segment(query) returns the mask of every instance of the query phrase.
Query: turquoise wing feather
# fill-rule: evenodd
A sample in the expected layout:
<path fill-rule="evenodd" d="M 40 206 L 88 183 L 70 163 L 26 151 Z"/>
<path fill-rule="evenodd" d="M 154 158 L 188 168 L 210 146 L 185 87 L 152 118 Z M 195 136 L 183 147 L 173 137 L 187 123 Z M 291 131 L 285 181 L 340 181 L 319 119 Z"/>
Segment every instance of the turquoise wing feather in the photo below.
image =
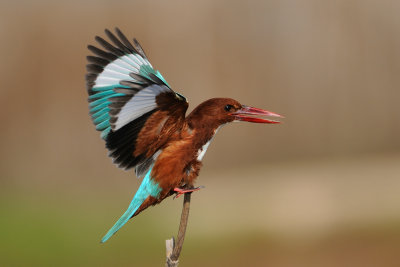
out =
<path fill-rule="evenodd" d="M 153 179 L 150 175 L 152 168 L 150 168 L 143 180 L 139 188 L 131 202 L 128 208 L 125 212 L 115 224 L 107 233 L 102 239 L 101 242 L 102 243 L 106 242 L 109 238 L 117 232 L 121 227 L 127 223 L 127 222 L 135 213 L 147 198 L 150 196 L 157 198 L 162 190 L 159 186 Z"/>

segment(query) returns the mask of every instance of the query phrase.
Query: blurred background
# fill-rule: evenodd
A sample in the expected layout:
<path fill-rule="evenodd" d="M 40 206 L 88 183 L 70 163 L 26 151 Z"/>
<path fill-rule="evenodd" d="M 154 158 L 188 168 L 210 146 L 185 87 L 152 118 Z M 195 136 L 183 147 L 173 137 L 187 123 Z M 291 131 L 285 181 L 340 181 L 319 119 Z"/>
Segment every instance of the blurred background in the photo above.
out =
<path fill-rule="evenodd" d="M 287 0 L 241 1 L 121 1 L 23 1 L 2 0 L 0 4 L 0 87 L 1 121 L 0 146 L 0 266 L 163 266 L 165 258 L 165 240 L 177 233 L 182 201 L 169 199 L 143 213 L 130 222 L 105 244 L 99 244 L 100 239 L 126 209 L 139 184 L 133 171 L 125 172 L 116 168 L 108 157 L 102 140 L 89 119 L 84 77 L 88 44 L 94 44 L 94 35 L 104 36 L 103 29 L 118 26 L 129 38 L 138 38 L 152 63 L 163 75 L 174 89 L 188 97 L 191 109 L 206 99 L 214 97 L 232 97 L 245 104 L 270 110 L 287 116 L 282 125 L 232 124 L 219 131 L 207 153 L 198 183 L 206 188 L 193 195 L 188 230 L 181 258 L 181 266 L 400 266 L 400 2 L 388 0 L 291 1 Z"/>

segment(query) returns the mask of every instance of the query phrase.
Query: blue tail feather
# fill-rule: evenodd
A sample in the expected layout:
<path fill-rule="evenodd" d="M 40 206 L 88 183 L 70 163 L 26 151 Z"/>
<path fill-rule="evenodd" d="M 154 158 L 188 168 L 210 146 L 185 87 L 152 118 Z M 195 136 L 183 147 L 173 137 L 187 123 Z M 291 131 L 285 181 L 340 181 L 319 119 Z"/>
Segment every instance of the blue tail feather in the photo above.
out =
<path fill-rule="evenodd" d="M 105 242 L 113 235 L 130 219 L 143 203 L 149 196 L 157 197 L 162 190 L 157 183 L 154 182 L 150 175 L 152 168 L 150 168 L 143 180 L 139 188 L 131 202 L 128 208 L 125 212 L 121 217 L 102 239 L 101 244 Z"/>

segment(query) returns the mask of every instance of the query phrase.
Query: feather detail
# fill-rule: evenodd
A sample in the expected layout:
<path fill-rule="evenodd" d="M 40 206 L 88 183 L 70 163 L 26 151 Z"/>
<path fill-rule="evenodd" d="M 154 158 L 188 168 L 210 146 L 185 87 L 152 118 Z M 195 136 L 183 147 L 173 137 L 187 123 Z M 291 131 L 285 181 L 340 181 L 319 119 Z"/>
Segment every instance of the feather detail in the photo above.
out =
<path fill-rule="evenodd" d="M 144 114 L 140 117 L 126 125 L 117 131 L 111 131 L 106 141 L 106 146 L 110 152 L 109 156 L 113 158 L 114 163 L 117 164 L 121 168 L 128 169 L 133 167 L 141 161 L 141 156 L 135 157 L 133 156 L 136 146 L 136 141 L 139 133 L 148 119 L 153 113 L 155 111 L 149 111 L 148 113 Z"/>
<path fill-rule="evenodd" d="M 158 150 L 152 157 L 148 158 L 140 164 L 137 165 L 135 169 L 135 173 L 138 178 L 142 178 L 150 169 L 154 164 L 160 154 L 161 154 L 162 150 Z"/>

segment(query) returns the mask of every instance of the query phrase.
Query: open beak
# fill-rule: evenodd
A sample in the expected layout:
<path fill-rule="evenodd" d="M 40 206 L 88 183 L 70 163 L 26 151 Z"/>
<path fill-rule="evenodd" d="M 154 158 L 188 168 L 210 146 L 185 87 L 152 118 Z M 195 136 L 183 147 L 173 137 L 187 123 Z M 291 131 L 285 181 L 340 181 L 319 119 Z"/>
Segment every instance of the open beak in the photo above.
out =
<path fill-rule="evenodd" d="M 269 117 L 280 118 L 284 118 L 284 117 L 276 113 L 275 113 L 261 109 L 242 105 L 242 108 L 234 113 L 230 114 L 231 115 L 235 117 L 235 121 L 246 121 L 256 123 L 274 123 L 272 124 L 280 123 L 280 121 L 264 118 L 259 118 L 262 117 Z"/>

